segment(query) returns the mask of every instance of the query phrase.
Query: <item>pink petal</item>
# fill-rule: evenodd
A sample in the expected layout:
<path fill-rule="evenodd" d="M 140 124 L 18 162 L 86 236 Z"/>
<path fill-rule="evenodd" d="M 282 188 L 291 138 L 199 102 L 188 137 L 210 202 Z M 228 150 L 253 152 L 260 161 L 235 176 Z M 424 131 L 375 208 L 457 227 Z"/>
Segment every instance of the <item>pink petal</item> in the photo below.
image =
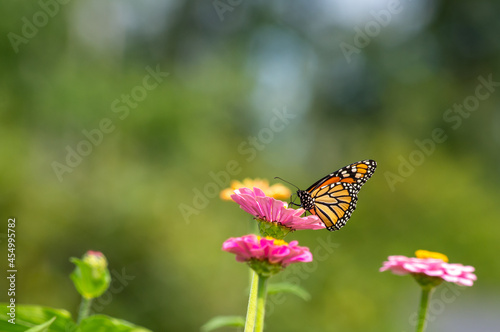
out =
<path fill-rule="evenodd" d="M 464 278 L 475 281 L 476 279 L 477 281 L 477 276 L 475 274 L 469 273 L 465 273 Z"/>
<path fill-rule="evenodd" d="M 463 286 L 473 286 L 473 281 L 468 279 L 463 278 L 459 278 L 458 282 L 456 283 Z"/>
<path fill-rule="evenodd" d="M 426 275 L 436 277 L 444 275 L 444 272 L 441 270 L 426 270 L 428 271 L 424 271 L 424 272 Z"/>
<path fill-rule="evenodd" d="M 271 222 L 275 222 L 294 230 L 305 229 L 322 229 L 326 227 L 317 216 L 313 215 L 305 217 L 299 217 L 306 211 L 303 209 L 290 209 L 285 207 L 285 203 L 270 197 L 265 196 L 264 192 L 256 187 L 251 190 L 247 188 L 236 189 L 231 197 L 245 211 L 260 219 Z"/>

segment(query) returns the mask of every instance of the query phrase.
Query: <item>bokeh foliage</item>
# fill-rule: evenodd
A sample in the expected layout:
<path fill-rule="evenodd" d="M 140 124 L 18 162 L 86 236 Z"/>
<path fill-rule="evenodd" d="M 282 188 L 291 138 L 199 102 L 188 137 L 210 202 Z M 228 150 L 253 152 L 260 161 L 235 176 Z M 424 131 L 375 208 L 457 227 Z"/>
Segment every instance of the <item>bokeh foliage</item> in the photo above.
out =
<path fill-rule="evenodd" d="M 376 272 L 388 254 L 412 255 L 417 248 L 444 252 L 452 261 L 476 266 L 478 283 L 445 306 L 428 330 L 454 331 L 485 330 L 498 324 L 500 266 L 497 261 L 500 211 L 499 198 L 500 92 L 495 90 L 456 129 L 442 117 L 447 110 L 474 93 L 480 76 L 500 81 L 499 4 L 493 1 L 400 2 L 403 10 L 348 62 L 339 46 L 343 41 L 352 45 L 358 28 L 375 19 L 369 13 L 387 8 L 386 2 L 351 4 L 347 1 L 315 1 L 241 2 L 219 16 L 212 1 L 108 2 L 74 0 L 58 7 L 58 12 L 15 52 L 8 33 L 22 34 L 23 20 L 43 10 L 39 2 L 7 2 L 2 5 L 0 51 L 2 56 L 0 90 L 0 206 L 4 218 L 17 217 L 18 303 L 77 309 L 79 299 L 68 277 L 73 267 L 67 259 L 93 249 L 105 253 L 118 290 L 100 304 L 99 311 L 159 331 L 195 331 L 213 315 L 244 315 L 246 305 L 247 269 L 219 249 L 226 238 L 248 233 L 248 216 L 234 204 L 213 198 L 186 221 L 178 205 L 192 205 L 195 192 L 214 182 L 210 172 L 220 174 L 233 159 L 240 166 L 234 178 L 282 176 L 303 188 L 327 173 L 354 161 L 370 158 L 377 160 L 379 169 L 363 189 L 353 218 L 341 232 L 299 232 L 288 236 L 314 249 L 321 240 L 336 243 L 331 255 L 299 275 L 300 284 L 313 295 L 308 303 L 291 296 L 268 311 L 267 328 L 271 331 L 412 331 L 408 317 L 417 307 L 418 289 L 413 280 Z M 60 182 L 53 169 L 53 161 L 64 163 L 67 151 L 86 139 L 82 130 L 93 131 L 105 117 L 116 127 Z M 170 74 L 121 120 L 111 104 L 142 84 L 148 69 L 158 67 Z M 391 189 L 386 172 L 398 174 L 398 168 L 418 147 L 437 128 L 442 128 L 448 138 Z M 285 110 L 295 116 L 280 130 L 266 136 L 275 112 Z M 248 152 L 252 138 L 261 135 L 260 147 Z M 129 279 L 121 288 L 116 275 L 125 273 Z M 346 15 L 354 11 L 365 16 Z"/>

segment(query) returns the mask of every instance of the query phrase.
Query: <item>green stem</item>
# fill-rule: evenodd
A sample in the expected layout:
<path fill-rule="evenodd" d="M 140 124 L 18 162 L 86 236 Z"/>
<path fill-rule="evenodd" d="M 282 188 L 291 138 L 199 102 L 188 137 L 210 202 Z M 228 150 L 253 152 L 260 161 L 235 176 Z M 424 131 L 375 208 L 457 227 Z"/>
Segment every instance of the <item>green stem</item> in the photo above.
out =
<path fill-rule="evenodd" d="M 254 270 L 250 269 L 251 273 L 251 282 L 249 298 L 245 325 L 244 332 L 254 332 L 256 314 L 257 312 L 257 304 L 258 284 L 259 278 L 257 274 L 256 274 Z"/>
<path fill-rule="evenodd" d="M 421 296 L 419 312 L 418 317 L 418 323 L 417 325 L 416 332 L 423 332 L 425 331 L 426 323 L 426 317 L 428 309 L 429 301 L 430 296 L 434 288 L 435 287 L 422 287 L 422 292 Z"/>
<path fill-rule="evenodd" d="M 264 327 L 265 307 L 266 303 L 267 289 L 267 283 L 268 277 L 258 276 L 258 284 L 257 307 L 257 312 L 256 321 L 255 332 L 262 332 Z"/>
<path fill-rule="evenodd" d="M 80 324 L 81 321 L 87 317 L 88 317 L 91 305 L 92 299 L 88 299 L 84 297 L 82 297 L 82 300 L 80 306 L 78 317 L 77 324 Z"/>

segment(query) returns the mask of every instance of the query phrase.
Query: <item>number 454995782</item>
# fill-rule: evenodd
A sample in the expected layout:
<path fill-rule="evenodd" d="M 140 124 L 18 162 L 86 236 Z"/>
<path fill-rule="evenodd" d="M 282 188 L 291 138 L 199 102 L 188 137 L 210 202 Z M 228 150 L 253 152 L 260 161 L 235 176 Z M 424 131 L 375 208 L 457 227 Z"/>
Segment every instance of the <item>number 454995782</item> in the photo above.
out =
<path fill-rule="evenodd" d="M 15 266 L 15 218 L 9 218 L 8 221 L 8 256 L 9 266 L 11 269 L 16 267 Z"/>

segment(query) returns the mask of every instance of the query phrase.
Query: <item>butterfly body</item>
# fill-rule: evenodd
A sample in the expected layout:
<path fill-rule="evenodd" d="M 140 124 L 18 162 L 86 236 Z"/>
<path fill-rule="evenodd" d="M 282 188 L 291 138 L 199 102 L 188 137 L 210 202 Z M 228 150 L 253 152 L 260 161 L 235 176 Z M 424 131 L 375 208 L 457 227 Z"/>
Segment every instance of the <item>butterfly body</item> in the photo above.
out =
<path fill-rule="evenodd" d="M 373 174 L 378 164 L 373 160 L 364 160 L 344 167 L 322 178 L 312 185 L 306 190 L 298 190 L 297 194 L 301 202 L 300 206 L 309 212 L 318 216 L 330 231 L 338 230 L 344 226 L 349 219 L 357 204 L 357 195 L 363 185 Z"/>

